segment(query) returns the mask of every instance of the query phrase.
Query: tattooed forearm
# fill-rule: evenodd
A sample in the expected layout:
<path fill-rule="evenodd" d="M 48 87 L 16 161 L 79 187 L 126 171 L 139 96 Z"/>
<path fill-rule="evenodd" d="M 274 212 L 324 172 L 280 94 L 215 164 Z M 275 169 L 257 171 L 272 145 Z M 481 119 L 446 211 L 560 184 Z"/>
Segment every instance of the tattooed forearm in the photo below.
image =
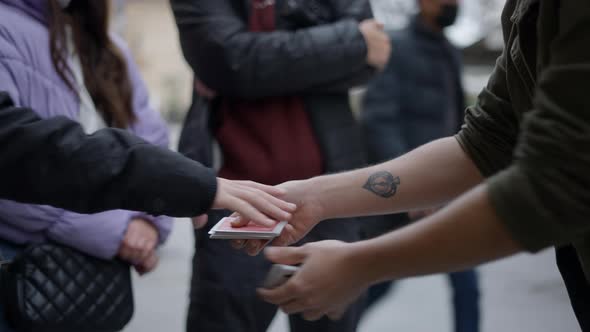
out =
<path fill-rule="evenodd" d="M 397 192 L 397 188 L 400 184 L 400 177 L 394 177 L 391 173 L 384 171 L 378 171 L 370 176 L 365 184 L 363 188 L 381 197 L 385 198 L 389 198 L 394 196 Z"/>

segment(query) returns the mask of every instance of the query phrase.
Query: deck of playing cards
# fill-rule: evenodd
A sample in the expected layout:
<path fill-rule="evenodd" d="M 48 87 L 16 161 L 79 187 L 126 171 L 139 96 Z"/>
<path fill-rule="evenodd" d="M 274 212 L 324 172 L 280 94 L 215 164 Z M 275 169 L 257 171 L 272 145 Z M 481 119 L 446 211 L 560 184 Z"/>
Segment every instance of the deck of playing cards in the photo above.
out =
<path fill-rule="evenodd" d="M 237 218 L 234 217 L 227 217 L 222 219 L 209 231 L 210 239 L 234 239 L 245 240 L 250 239 L 271 240 L 279 236 L 287 223 L 286 221 L 277 222 L 275 226 L 269 227 L 260 226 L 251 222 L 247 225 L 242 227 L 233 227 L 231 223 Z"/>

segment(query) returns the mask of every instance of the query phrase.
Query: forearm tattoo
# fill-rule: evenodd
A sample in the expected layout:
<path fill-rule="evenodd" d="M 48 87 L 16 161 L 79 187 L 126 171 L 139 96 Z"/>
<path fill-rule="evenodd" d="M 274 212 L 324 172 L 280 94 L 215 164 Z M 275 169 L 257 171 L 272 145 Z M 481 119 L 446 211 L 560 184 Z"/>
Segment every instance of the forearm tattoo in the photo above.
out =
<path fill-rule="evenodd" d="M 370 176 L 365 184 L 363 188 L 379 196 L 384 198 L 388 198 L 392 197 L 396 194 L 398 186 L 400 185 L 400 177 L 394 177 L 391 173 L 384 171 L 378 171 Z"/>

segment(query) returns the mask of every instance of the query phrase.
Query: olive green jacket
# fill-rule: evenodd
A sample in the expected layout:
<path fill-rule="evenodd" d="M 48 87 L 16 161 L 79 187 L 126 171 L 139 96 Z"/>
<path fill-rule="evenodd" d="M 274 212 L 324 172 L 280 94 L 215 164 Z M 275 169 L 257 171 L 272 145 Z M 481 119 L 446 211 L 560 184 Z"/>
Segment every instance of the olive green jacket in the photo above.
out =
<path fill-rule="evenodd" d="M 486 177 L 492 205 L 513 236 L 528 250 L 534 252 L 550 246 L 573 244 L 576 248 L 588 280 L 590 280 L 590 0 L 508 0 L 502 15 L 505 48 L 486 87 L 480 94 L 476 105 L 467 110 L 464 126 L 456 138 Z"/>

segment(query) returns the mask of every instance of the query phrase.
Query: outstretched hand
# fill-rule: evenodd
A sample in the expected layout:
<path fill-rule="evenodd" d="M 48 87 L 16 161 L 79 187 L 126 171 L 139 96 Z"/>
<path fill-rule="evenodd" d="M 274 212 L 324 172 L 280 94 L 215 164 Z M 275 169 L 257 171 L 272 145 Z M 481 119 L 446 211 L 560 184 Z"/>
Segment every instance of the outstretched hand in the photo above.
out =
<path fill-rule="evenodd" d="M 297 205 L 297 209 L 292 215 L 291 219 L 276 219 L 279 220 L 289 220 L 279 237 L 273 240 L 272 245 L 277 246 L 285 246 L 293 244 L 300 240 L 322 220 L 322 208 L 318 200 L 314 199 L 313 195 L 313 189 L 306 179 L 301 181 L 293 181 L 284 183 L 276 187 L 279 190 L 284 193 L 281 198 Z M 237 249 L 244 249 L 250 255 L 257 255 L 265 245 L 265 241 L 261 240 L 232 240 L 232 246 Z M 247 225 L 250 220 L 242 214 L 238 213 L 233 216 L 239 217 L 233 224 L 234 227 L 239 227 Z"/>
<path fill-rule="evenodd" d="M 219 178 L 217 194 L 213 205 L 213 209 L 225 209 L 234 211 L 248 220 L 260 225 L 270 227 L 275 225 L 275 220 L 291 220 L 297 206 L 282 199 L 286 194 L 285 190 L 278 188 L 264 185 L 250 181 L 233 181 Z M 192 220 L 196 227 L 203 227 L 206 222 L 204 217 L 200 216 Z"/>
<path fill-rule="evenodd" d="M 366 269 L 359 257 L 355 256 L 355 252 L 351 245 L 338 241 L 322 241 L 304 245 L 300 247 L 286 247 L 282 248 L 272 247 L 265 250 L 266 257 L 274 263 L 290 265 L 303 264 L 297 272 L 283 285 L 273 289 L 258 289 L 259 296 L 267 302 L 277 305 L 287 314 L 301 313 L 306 320 L 318 320 L 325 315 L 334 320 L 341 318 L 347 307 L 357 299 L 370 284 L 365 277 Z"/>

